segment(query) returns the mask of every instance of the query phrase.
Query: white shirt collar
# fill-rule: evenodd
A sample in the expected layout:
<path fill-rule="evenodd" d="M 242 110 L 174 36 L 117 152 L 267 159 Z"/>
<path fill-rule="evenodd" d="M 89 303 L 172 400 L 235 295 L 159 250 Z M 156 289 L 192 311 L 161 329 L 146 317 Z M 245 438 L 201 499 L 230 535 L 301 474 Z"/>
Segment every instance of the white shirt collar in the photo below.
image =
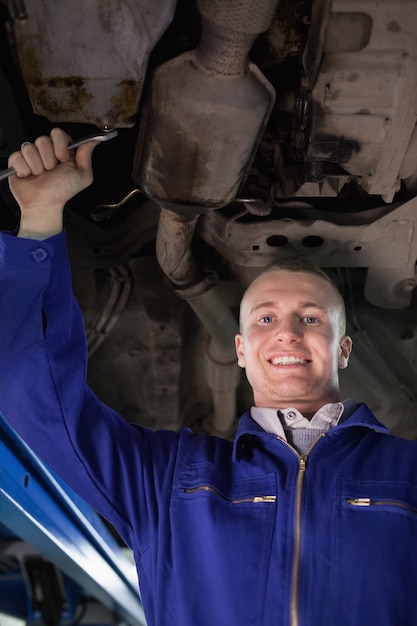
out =
<path fill-rule="evenodd" d="M 285 430 L 289 430 L 295 428 L 307 428 L 319 430 L 326 432 L 336 425 L 339 421 L 345 408 L 342 402 L 326 404 L 319 409 L 310 420 L 304 417 L 297 409 L 293 408 L 278 409 L 253 406 L 250 411 L 251 416 L 265 431 L 274 434 L 287 441 Z"/>

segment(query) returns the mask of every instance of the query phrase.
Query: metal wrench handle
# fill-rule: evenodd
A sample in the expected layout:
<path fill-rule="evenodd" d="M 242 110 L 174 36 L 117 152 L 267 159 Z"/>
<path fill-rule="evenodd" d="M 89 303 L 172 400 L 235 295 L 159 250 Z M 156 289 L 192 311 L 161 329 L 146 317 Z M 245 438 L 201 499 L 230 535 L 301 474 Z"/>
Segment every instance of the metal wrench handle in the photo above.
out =
<path fill-rule="evenodd" d="M 92 141 L 104 142 L 115 138 L 118 134 L 118 130 L 114 130 L 109 132 L 100 134 L 92 134 L 79 139 L 72 142 L 67 146 L 69 150 L 74 149 L 83 144 Z M 0 171 L 0 181 L 5 179 L 12 175 L 16 174 L 16 170 L 12 167 L 5 169 Z"/>

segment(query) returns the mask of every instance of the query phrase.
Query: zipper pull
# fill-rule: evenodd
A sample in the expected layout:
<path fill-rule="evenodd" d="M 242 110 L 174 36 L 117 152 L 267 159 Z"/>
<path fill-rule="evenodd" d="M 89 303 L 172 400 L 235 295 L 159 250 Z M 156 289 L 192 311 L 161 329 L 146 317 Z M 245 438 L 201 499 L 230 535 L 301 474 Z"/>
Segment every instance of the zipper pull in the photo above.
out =
<path fill-rule="evenodd" d="M 300 457 L 299 461 L 300 465 L 300 471 L 303 472 L 305 471 L 307 466 L 307 462 L 308 456 L 305 454 L 301 454 Z"/>
<path fill-rule="evenodd" d="M 346 501 L 349 504 L 357 506 L 370 506 L 371 504 L 371 499 L 369 498 L 363 497 L 361 498 L 347 498 Z"/>

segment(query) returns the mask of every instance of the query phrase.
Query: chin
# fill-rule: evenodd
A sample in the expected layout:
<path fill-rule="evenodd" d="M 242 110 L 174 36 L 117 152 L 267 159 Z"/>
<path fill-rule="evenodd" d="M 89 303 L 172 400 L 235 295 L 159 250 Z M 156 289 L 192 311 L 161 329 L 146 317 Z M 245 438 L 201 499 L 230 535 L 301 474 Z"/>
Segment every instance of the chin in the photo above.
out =
<path fill-rule="evenodd" d="M 272 406 L 276 405 L 283 402 L 290 403 L 299 400 L 304 400 L 307 398 L 312 399 L 312 395 L 310 386 L 304 385 L 287 385 L 285 386 L 275 387 L 269 390 L 267 394 L 270 399 L 273 403 Z"/>

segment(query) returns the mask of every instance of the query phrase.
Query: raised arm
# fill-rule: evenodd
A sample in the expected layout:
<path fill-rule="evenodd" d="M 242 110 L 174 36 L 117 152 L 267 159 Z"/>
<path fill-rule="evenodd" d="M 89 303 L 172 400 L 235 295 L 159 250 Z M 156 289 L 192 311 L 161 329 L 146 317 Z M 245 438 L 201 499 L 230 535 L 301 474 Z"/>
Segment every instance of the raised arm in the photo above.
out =
<path fill-rule="evenodd" d="M 87 354 L 83 319 L 72 294 L 71 275 L 62 228 L 62 215 L 65 201 L 91 183 L 91 144 L 80 146 L 75 154 L 70 154 L 66 147 L 70 137 L 57 129 L 50 137 L 42 137 L 10 157 L 10 164 L 18 173 L 10 179 L 11 188 L 21 208 L 22 216 L 19 237 L 0 232 L 0 411 L 37 454 L 76 491 L 112 523 L 128 543 L 136 533 L 146 545 L 154 534 L 159 512 L 160 494 L 171 488 L 177 446 L 176 433 L 157 434 L 128 424 L 124 418 L 99 401 L 86 385 Z"/>
<path fill-rule="evenodd" d="M 18 236 L 32 239 L 43 240 L 62 231 L 63 225 L 63 210 L 66 202 L 93 182 L 91 158 L 96 142 L 80 145 L 76 151 L 66 149 L 72 138 L 59 128 L 54 128 L 49 136 L 41 136 L 33 143 L 28 142 L 22 145 L 21 150 L 12 154 L 9 159 L 9 165 L 18 173 L 10 178 L 10 188 L 21 209 L 21 220 Z"/>

